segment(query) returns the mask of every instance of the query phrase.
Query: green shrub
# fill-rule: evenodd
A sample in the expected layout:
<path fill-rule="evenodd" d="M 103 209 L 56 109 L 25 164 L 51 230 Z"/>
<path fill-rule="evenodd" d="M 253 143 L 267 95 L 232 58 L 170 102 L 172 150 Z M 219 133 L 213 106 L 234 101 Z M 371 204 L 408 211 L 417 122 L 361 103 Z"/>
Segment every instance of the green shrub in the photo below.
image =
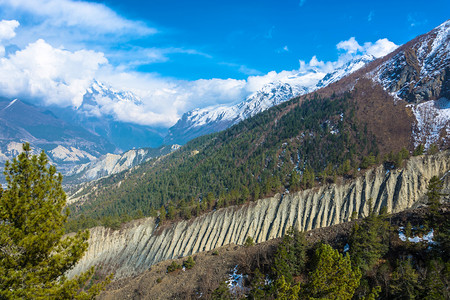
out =
<path fill-rule="evenodd" d="M 173 272 L 182 268 L 182 266 L 174 261 L 167 267 L 167 272 L 169 273 Z"/>
<path fill-rule="evenodd" d="M 194 267 L 195 266 L 195 262 L 191 256 L 189 256 L 187 260 L 183 262 L 183 266 L 187 269 L 190 269 Z"/>

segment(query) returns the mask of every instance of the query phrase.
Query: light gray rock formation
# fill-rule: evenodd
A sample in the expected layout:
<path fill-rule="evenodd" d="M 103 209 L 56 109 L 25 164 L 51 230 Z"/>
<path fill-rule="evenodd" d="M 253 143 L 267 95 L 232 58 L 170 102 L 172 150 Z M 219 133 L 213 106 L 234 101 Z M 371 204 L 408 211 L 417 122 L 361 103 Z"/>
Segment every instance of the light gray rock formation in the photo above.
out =
<path fill-rule="evenodd" d="M 291 194 L 279 195 L 252 203 L 242 207 L 231 207 L 218 210 L 188 221 L 182 221 L 158 227 L 153 217 L 131 222 L 123 226 L 121 230 L 114 231 L 103 227 L 92 228 L 88 252 L 76 267 L 69 272 L 69 276 L 79 273 L 94 265 L 102 266 L 104 271 L 114 271 L 117 278 L 139 274 L 158 262 L 213 249 L 230 243 L 243 244 L 247 236 L 251 236 L 258 243 L 282 236 L 290 226 L 303 231 L 348 221 L 353 211 L 357 211 L 361 217 L 368 214 L 368 200 L 372 198 L 375 211 L 379 211 L 381 207 L 386 206 L 389 212 L 398 212 L 416 205 L 424 198 L 428 181 L 434 175 L 443 176 L 450 172 L 450 150 L 433 156 L 414 157 L 407 162 L 405 168 L 396 170 L 386 170 L 382 165 L 367 172 L 362 176 L 348 183 L 342 184 L 333 184 Z M 450 186 L 447 178 L 446 189 Z"/>

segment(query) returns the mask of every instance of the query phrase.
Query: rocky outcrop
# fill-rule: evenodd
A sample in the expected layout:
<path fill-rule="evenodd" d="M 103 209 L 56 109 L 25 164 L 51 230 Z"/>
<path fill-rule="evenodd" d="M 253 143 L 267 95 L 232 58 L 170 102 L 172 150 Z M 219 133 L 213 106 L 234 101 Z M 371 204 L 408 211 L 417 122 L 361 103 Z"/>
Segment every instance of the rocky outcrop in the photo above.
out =
<path fill-rule="evenodd" d="M 158 148 L 151 148 L 133 149 L 120 154 L 113 154 L 109 153 L 89 163 L 79 165 L 75 167 L 66 174 L 64 180 L 66 184 L 75 184 L 95 180 L 99 178 L 119 173 L 132 168 L 151 159 L 168 154 L 179 149 L 180 145 L 172 145 L 170 146 L 162 146 Z"/>
<path fill-rule="evenodd" d="M 450 57 L 450 19 L 428 33 L 420 36 L 401 47 L 393 53 L 393 57 L 379 66 L 376 72 L 375 80 L 381 83 L 386 90 L 400 98 L 412 103 L 419 103 L 423 101 L 434 100 L 445 97 L 450 99 L 449 89 Z"/>
<path fill-rule="evenodd" d="M 340 184 L 333 184 L 291 194 L 278 195 L 249 204 L 243 207 L 231 207 L 215 211 L 189 221 L 181 221 L 159 227 L 154 218 L 148 218 L 131 222 L 116 231 L 102 227 L 92 228 L 88 252 L 76 267 L 69 272 L 69 276 L 79 273 L 94 265 L 102 266 L 104 271 L 114 271 L 117 278 L 139 274 L 158 262 L 213 249 L 230 243 L 243 244 L 247 236 L 252 236 L 257 243 L 280 237 L 291 227 L 300 230 L 308 230 L 348 221 L 354 210 L 361 216 L 367 216 L 369 199 L 371 198 L 375 210 L 379 211 L 381 207 L 386 206 L 389 212 L 398 212 L 417 205 L 424 197 L 428 181 L 433 175 L 443 176 L 450 172 L 450 150 L 433 156 L 412 157 L 403 169 L 387 170 L 382 166 L 368 171 L 362 176 L 348 183 Z M 447 178 L 446 189 L 450 186 Z"/>

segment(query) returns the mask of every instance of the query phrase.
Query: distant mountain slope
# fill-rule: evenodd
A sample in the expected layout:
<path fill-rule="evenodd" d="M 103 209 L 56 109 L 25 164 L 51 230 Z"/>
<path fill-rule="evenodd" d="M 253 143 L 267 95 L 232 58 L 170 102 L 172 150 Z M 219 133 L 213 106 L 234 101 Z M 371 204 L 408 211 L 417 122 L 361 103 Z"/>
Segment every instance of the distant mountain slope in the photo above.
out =
<path fill-rule="evenodd" d="M 111 154 L 109 153 L 91 162 L 77 166 L 74 169 L 67 173 L 64 179 L 65 183 L 74 184 L 93 180 L 121 172 L 136 166 L 153 158 L 158 157 L 179 149 L 179 145 L 174 145 L 170 146 L 162 146 L 158 148 L 145 148 L 129 150 L 121 154 Z"/>
<path fill-rule="evenodd" d="M 162 143 L 167 130 L 163 128 L 155 128 L 148 126 L 119 121 L 112 115 L 105 113 L 101 113 L 104 109 L 100 103 L 105 102 L 105 98 L 107 103 L 132 102 L 138 106 L 143 104 L 139 97 L 128 91 L 120 91 L 98 81 L 94 81 L 91 87 L 88 89 L 83 97 L 83 101 L 80 107 L 75 108 L 69 107 L 66 108 L 56 107 L 49 108 L 54 114 L 70 123 L 83 128 L 97 135 L 99 135 L 107 139 L 119 149 L 122 151 L 126 151 L 130 149 L 149 147 L 159 147 Z"/>
<path fill-rule="evenodd" d="M 440 98 L 439 102 L 432 102 L 440 117 L 435 119 L 436 114 L 414 113 L 425 101 L 415 105 L 404 100 L 398 94 L 403 84 L 392 90 L 387 88 L 390 84 L 381 81 L 383 66 L 394 65 L 393 61 L 403 53 L 413 53 L 419 43 L 425 38 L 432 46 L 438 36 L 442 41 L 442 31 L 448 36 L 446 24 L 406 44 L 387 56 L 369 63 L 360 69 L 323 88 L 280 104 L 243 121 L 222 132 L 197 138 L 189 142 L 178 151 L 162 159 L 148 162 L 130 171 L 114 175 L 87 186 L 81 193 L 84 205 L 77 205 L 72 223 L 78 221 L 82 214 L 86 220 L 80 223 L 86 226 L 123 219 L 152 214 L 164 204 L 170 217 L 179 216 L 186 218 L 203 210 L 241 203 L 288 190 L 293 191 L 336 180 L 336 176 L 353 177 L 362 168 L 385 161 L 387 165 L 401 167 L 401 162 L 418 143 L 421 130 L 418 124 L 431 124 L 431 128 L 437 130 L 435 143 L 442 149 L 448 148 L 450 138 L 447 132 L 447 101 L 443 92 L 449 83 L 449 77 L 444 75 L 442 83 L 430 85 L 430 94 Z M 433 74 L 448 74 L 448 64 L 433 64 Z M 423 86 L 414 81 L 408 95 L 419 94 Z M 394 74 L 408 74 L 412 71 L 407 63 Z M 397 81 L 397 77 L 392 75 L 392 82 Z M 416 118 L 423 115 L 421 123 Z M 439 57 L 448 57 L 445 52 Z M 430 96 L 429 101 L 438 101 Z M 430 135 L 423 133 L 425 139 Z M 439 122 L 439 127 L 432 127 Z"/>
<path fill-rule="evenodd" d="M 260 90 L 247 97 L 243 102 L 230 106 L 219 106 L 193 110 L 184 114 L 180 120 L 175 125 L 169 129 L 169 134 L 164 138 L 165 143 L 170 144 L 172 143 L 183 144 L 192 139 L 202 135 L 220 131 L 230 127 L 271 107 L 279 104 L 297 96 L 309 93 L 319 88 L 324 87 L 359 69 L 369 62 L 374 60 L 374 57 L 370 55 L 366 55 L 349 62 L 332 72 L 327 74 L 315 71 L 310 71 L 287 77 L 278 81 L 267 84 Z"/>
<path fill-rule="evenodd" d="M 42 149 L 46 151 L 51 161 L 57 164 L 62 171 L 75 163 L 83 163 L 88 162 L 106 153 L 115 151 L 115 147 L 105 139 L 86 130 L 78 126 L 72 125 L 58 118 L 50 112 L 36 107 L 16 99 L 10 99 L 0 98 L 0 159 L 2 162 L 15 156 L 21 152 L 21 146 L 22 142 L 30 142 L 36 154 Z"/>

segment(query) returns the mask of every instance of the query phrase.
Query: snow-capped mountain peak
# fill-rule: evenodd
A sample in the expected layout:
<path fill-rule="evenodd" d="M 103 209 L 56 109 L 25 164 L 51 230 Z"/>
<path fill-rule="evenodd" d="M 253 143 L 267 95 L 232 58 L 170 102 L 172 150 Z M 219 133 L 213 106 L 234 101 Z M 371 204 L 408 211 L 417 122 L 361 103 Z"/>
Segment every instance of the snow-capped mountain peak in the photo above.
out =
<path fill-rule="evenodd" d="M 273 82 L 265 84 L 262 88 L 250 95 L 243 102 L 233 105 L 224 105 L 195 109 L 184 114 L 180 120 L 170 129 L 165 141 L 167 144 L 174 143 L 182 144 L 195 137 L 206 134 L 223 130 L 246 119 L 294 97 L 306 94 L 337 81 L 347 75 L 359 69 L 375 58 L 370 55 L 364 55 L 337 68 L 332 72 L 327 74 L 316 69 L 291 74 L 285 77 Z"/>
<path fill-rule="evenodd" d="M 137 105 L 141 105 L 142 101 L 140 98 L 130 91 L 117 90 L 110 86 L 104 83 L 94 80 L 91 86 L 87 89 L 83 99 L 83 105 L 89 104 L 90 105 L 94 105 L 92 104 L 98 105 L 97 100 L 96 102 L 97 97 L 106 98 L 110 99 L 111 101 L 118 102 L 129 102 L 133 103 Z"/>
<path fill-rule="evenodd" d="M 361 68 L 368 63 L 376 59 L 374 56 L 369 54 L 365 54 L 360 57 L 350 61 L 334 71 L 327 74 L 323 77 L 317 85 L 318 88 L 324 87 L 330 84 L 335 82 L 349 74 L 354 72 Z"/>

